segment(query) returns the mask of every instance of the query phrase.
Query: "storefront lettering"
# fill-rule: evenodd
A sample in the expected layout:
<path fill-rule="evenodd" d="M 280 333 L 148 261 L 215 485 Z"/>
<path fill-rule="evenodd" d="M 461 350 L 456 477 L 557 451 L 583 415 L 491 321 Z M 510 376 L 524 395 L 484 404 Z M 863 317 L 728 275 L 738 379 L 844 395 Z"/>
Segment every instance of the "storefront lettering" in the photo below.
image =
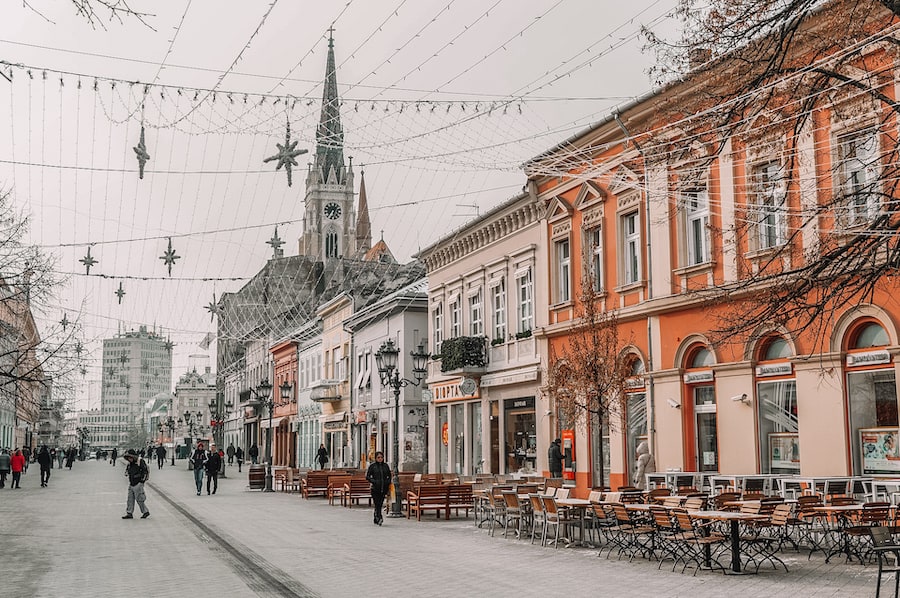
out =
<path fill-rule="evenodd" d="M 690 372 L 685 374 L 683 379 L 686 384 L 691 384 L 696 383 L 714 381 L 714 374 L 712 370 L 705 370 L 707 371 Z"/>
<path fill-rule="evenodd" d="M 782 363 L 778 364 L 773 364 L 761 365 L 756 367 L 756 375 L 759 377 L 789 375 L 792 373 L 792 365 L 789 363 Z"/>
<path fill-rule="evenodd" d="M 891 361 L 891 357 L 889 352 L 884 350 L 879 351 L 875 351 L 847 354 L 847 366 L 853 366 L 870 365 L 890 363 Z"/>

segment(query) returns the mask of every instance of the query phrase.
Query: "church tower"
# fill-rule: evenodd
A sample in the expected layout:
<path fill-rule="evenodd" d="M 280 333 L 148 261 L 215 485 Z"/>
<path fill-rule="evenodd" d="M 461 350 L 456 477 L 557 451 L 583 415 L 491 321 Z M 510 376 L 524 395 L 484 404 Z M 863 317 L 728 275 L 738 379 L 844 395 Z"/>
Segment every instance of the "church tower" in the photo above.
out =
<path fill-rule="evenodd" d="M 352 258 L 357 255 L 356 211 L 354 204 L 354 178 L 351 158 L 349 166 L 345 165 L 343 150 L 343 133 L 340 116 L 340 101 L 338 93 L 332 30 L 329 30 L 328 50 L 320 119 L 316 133 L 316 149 L 314 159 L 307 174 L 306 185 L 304 230 L 299 242 L 299 253 L 321 261 L 344 257 Z"/>

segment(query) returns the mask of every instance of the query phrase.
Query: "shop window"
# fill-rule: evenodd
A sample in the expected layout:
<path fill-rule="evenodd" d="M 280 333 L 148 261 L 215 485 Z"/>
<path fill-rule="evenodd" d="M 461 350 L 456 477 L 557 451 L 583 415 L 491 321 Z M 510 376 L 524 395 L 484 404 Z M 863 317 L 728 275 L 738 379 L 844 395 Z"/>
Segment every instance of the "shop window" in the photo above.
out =
<path fill-rule="evenodd" d="M 472 474 L 484 473 L 483 442 L 482 415 L 482 409 L 481 404 L 477 402 L 473 402 L 470 409 L 470 423 L 469 428 L 471 432 L 470 436 L 471 440 L 470 447 L 470 452 L 472 456 Z"/>
<path fill-rule="evenodd" d="M 627 425 L 626 436 L 626 449 L 627 467 L 625 471 L 632 472 L 636 461 L 636 449 L 640 443 L 648 440 L 648 426 L 646 392 L 634 392 L 627 395 L 626 408 L 626 421 Z"/>

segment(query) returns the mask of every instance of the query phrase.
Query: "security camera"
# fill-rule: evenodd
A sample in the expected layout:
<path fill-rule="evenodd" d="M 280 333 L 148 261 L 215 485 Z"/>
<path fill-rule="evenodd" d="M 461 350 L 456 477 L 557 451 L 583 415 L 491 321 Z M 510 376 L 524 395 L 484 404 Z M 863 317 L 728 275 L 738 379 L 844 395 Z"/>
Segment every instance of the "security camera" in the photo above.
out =
<path fill-rule="evenodd" d="M 741 402 L 747 402 L 748 398 L 747 394 L 743 392 L 743 394 L 731 397 L 731 400 L 736 402 L 740 401 Z"/>
<path fill-rule="evenodd" d="M 545 413 L 546 416 L 550 416 L 552 413 L 552 411 L 551 410 L 547 410 Z"/>
<path fill-rule="evenodd" d="M 680 408 L 681 406 L 682 405 L 673 399 L 669 398 L 667 401 L 668 406 L 672 408 Z"/>

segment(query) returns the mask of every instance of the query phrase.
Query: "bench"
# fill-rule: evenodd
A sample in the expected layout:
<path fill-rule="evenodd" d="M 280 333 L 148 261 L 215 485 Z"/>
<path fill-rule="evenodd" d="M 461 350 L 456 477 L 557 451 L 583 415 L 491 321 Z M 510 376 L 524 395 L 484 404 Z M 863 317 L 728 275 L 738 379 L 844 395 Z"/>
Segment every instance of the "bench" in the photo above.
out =
<path fill-rule="evenodd" d="M 446 518 L 449 519 L 448 492 L 449 486 L 443 485 L 421 485 L 416 490 L 407 492 L 407 501 L 408 505 L 407 514 L 407 518 L 410 518 L 412 513 L 415 512 L 417 521 L 421 520 L 422 511 L 435 510 L 439 519 L 442 510 L 446 513 Z"/>
<path fill-rule="evenodd" d="M 309 471 L 305 478 L 301 480 L 301 493 L 303 497 L 307 499 L 311 496 L 320 495 L 327 498 L 328 484 L 328 477 L 333 474 L 323 471 Z"/>
<path fill-rule="evenodd" d="M 343 487 L 342 504 L 350 509 L 355 500 L 358 505 L 360 500 L 365 499 L 371 506 L 371 487 L 369 483 L 366 479 L 356 478 L 351 478 Z"/>
<path fill-rule="evenodd" d="M 470 484 L 454 484 L 448 486 L 447 518 L 449 515 L 450 510 L 454 510 L 458 517 L 460 509 L 465 509 L 465 517 L 468 517 L 470 509 L 474 509 L 474 497 L 473 486 Z"/>
<path fill-rule="evenodd" d="M 352 476 L 348 474 L 337 474 L 328 476 L 328 482 L 326 496 L 328 499 L 329 505 L 334 505 L 336 498 L 340 500 L 341 504 L 343 504 L 344 485 L 351 480 Z"/>

